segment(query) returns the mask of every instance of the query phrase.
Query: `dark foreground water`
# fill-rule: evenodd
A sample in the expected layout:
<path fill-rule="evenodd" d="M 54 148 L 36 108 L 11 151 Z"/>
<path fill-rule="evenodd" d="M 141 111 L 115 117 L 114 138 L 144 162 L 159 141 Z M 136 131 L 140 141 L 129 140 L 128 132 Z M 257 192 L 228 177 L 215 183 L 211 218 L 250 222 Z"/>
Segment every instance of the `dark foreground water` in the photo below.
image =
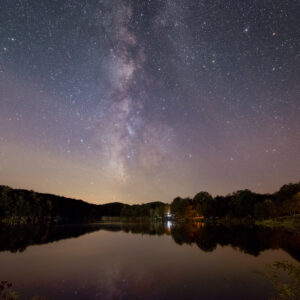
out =
<path fill-rule="evenodd" d="M 12 289 L 18 292 L 22 299 L 29 299 L 33 296 L 38 295 L 50 299 L 267 299 L 275 293 L 269 279 L 265 276 L 266 266 L 282 259 L 299 266 L 300 256 L 300 234 L 283 231 L 242 227 L 205 226 L 192 224 L 182 226 L 169 224 L 118 224 L 51 226 L 46 225 L 42 226 L 11 228 L 0 227 L 0 280 L 7 280 L 13 284 Z"/>

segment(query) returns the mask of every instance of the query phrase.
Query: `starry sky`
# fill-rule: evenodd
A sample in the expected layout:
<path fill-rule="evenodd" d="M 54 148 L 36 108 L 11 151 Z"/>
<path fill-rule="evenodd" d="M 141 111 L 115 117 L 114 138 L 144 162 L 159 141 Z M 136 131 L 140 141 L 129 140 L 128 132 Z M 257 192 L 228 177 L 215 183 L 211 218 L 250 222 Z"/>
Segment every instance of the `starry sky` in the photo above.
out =
<path fill-rule="evenodd" d="M 171 202 L 175 196 L 191 196 L 204 189 L 214 195 L 225 194 L 240 189 L 248 188 L 256 192 L 273 192 L 285 183 L 300 181 L 300 5 L 298 0 L 147 0 L 0 0 L 0 184 L 78 198 L 95 203 L 118 201 L 128 203 L 145 203 L 151 201 Z"/>

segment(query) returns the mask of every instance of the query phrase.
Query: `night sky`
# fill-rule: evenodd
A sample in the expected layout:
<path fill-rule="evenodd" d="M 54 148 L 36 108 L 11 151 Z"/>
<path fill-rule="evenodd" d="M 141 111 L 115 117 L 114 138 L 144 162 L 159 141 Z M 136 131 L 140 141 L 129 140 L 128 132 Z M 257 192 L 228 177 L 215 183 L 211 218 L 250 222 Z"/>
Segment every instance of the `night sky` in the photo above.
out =
<path fill-rule="evenodd" d="M 256 192 L 273 192 L 285 183 L 300 181 L 300 3 L 295 0 L 228 0 L 150 0 L 146 1 L 94 0 L 31 0 L 0 0 L 0 184 L 58 194 L 97 203 L 117 201 L 129 203 L 140 203 L 160 200 L 168 203 L 176 196 L 192 196 L 203 189 L 214 195 L 225 194 L 240 189 L 248 188 Z"/>

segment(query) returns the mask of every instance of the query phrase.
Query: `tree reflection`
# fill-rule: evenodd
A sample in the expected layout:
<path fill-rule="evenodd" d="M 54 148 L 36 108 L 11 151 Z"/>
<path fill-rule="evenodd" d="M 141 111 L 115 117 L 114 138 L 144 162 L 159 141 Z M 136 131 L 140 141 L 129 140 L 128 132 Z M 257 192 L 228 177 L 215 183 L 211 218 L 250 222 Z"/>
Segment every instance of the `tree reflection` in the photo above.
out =
<path fill-rule="evenodd" d="M 23 252 L 28 246 L 32 245 L 36 245 L 49 243 L 65 239 L 71 238 L 78 237 L 84 234 L 95 231 L 100 229 L 100 226 L 91 224 L 84 225 L 80 224 L 74 225 L 58 225 L 54 226 L 49 223 L 44 224 L 26 225 L 20 225 L 14 226 L 6 225 L 2 224 L 0 227 L 0 251 Z"/>
<path fill-rule="evenodd" d="M 255 256 L 259 255 L 263 251 L 269 249 L 283 249 L 300 262 L 300 234 L 289 232 L 279 229 L 260 228 L 256 227 L 240 226 L 228 227 L 224 226 L 208 225 L 202 226 L 198 224 L 188 223 L 174 226 L 171 231 L 172 237 L 177 244 L 196 244 L 202 251 L 209 252 L 215 250 L 218 245 L 223 246 L 230 246 L 243 252 Z"/>
<path fill-rule="evenodd" d="M 276 296 L 270 299 L 295 300 L 300 299 L 300 266 L 290 263 L 286 261 L 277 261 L 270 265 L 267 265 L 266 270 L 266 275 L 272 284 L 274 289 L 276 292 Z"/>
<path fill-rule="evenodd" d="M 114 232 L 121 231 L 132 234 L 165 235 L 170 235 L 176 244 L 181 245 L 185 244 L 190 245 L 196 244 L 202 250 L 206 252 L 214 251 L 219 246 L 230 246 L 243 252 L 255 256 L 259 255 L 263 251 L 269 249 L 283 249 L 300 262 L 300 233 L 286 231 L 282 229 L 274 229 L 257 227 L 239 226 L 230 227 L 218 225 L 205 225 L 201 223 L 159 223 L 150 223 L 117 223 L 77 225 L 58 225 L 54 226 L 49 224 L 36 225 L 32 226 L 0 226 L 0 251 L 12 251 L 10 252 L 24 251 L 28 246 L 36 244 L 43 244 L 70 238 L 78 237 L 84 234 L 100 230 L 104 230 Z"/>

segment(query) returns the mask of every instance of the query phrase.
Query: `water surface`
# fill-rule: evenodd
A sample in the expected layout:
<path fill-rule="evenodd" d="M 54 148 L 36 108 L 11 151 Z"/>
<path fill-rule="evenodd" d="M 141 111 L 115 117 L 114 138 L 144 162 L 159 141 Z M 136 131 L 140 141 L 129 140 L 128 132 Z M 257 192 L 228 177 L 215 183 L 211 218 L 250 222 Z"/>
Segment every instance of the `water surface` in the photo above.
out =
<path fill-rule="evenodd" d="M 113 224 L 53 226 L 40 226 L 9 229 L 1 227 L 0 232 L 0 280 L 12 281 L 13 287 L 25 300 L 35 295 L 43 296 L 47 299 L 268 299 L 274 292 L 272 286 L 264 274 L 266 265 L 279 260 L 285 260 L 298 264 L 300 260 L 300 235 L 293 233 L 264 229 L 240 227 L 231 228 L 220 226 L 202 226 L 201 224 L 175 225 L 169 224 Z"/>

